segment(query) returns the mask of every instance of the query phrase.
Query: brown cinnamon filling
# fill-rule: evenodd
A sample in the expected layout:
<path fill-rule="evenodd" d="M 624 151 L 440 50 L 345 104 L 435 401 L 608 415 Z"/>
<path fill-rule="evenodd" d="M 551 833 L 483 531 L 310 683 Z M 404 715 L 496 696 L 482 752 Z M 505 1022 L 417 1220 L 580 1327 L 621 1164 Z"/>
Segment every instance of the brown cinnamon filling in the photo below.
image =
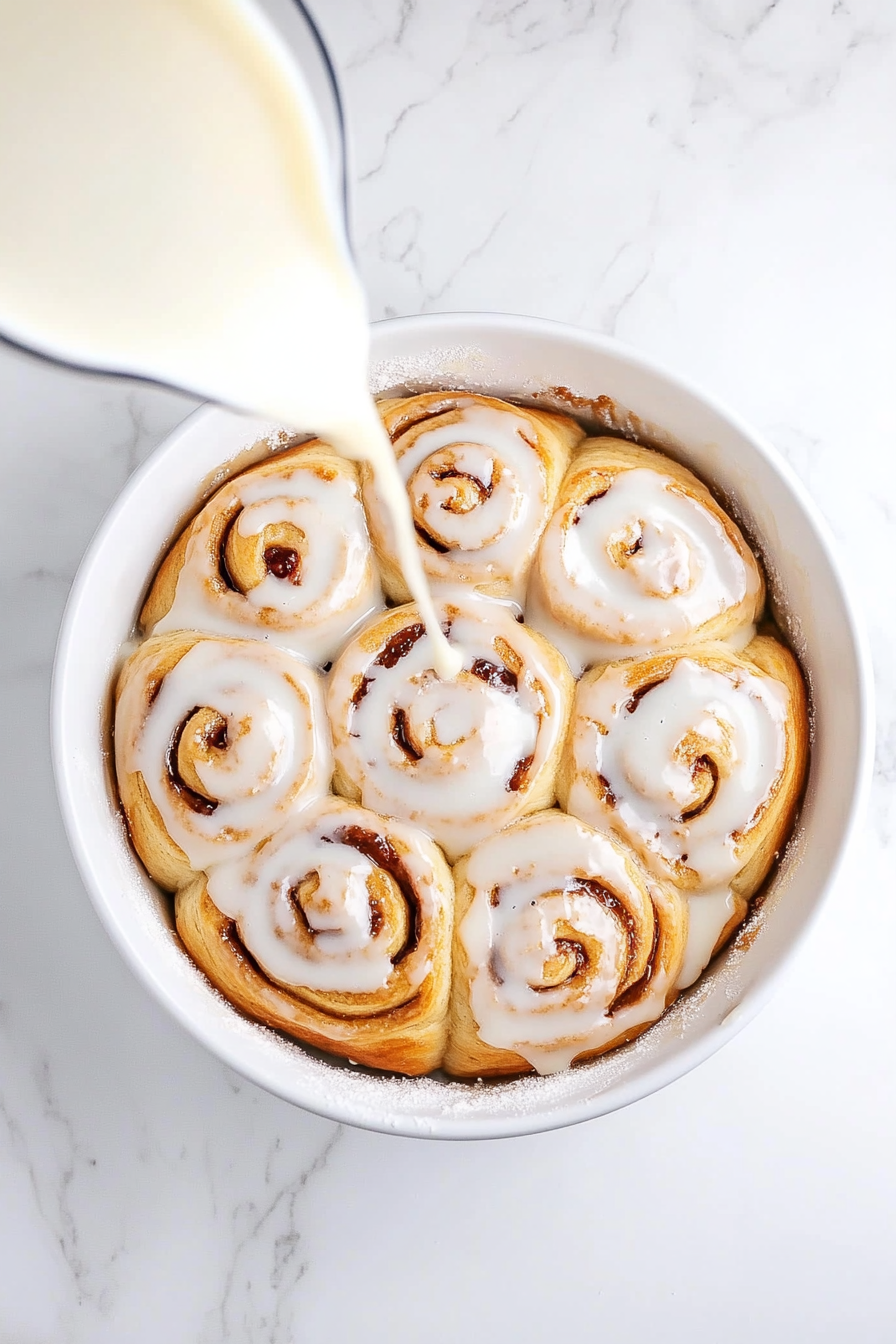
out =
<path fill-rule="evenodd" d="M 178 767 L 178 751 L 183 734 L 189 722 L 201 707 L 196 706 L 190 712 L 175 729 L 169 742 L 165 755 L 165 768 L 172 787 L 188 808 L 199 815 L 210 815 L 214 813 L 218 805 L 217 801 L 208 798 L 192 789 L 184 782 Z M 226 745 L 227 733 L 226 724 L 216 729 L 209 741 L 211 745 L 219 749 Z"/>
<path fill-rule="evenodd" d="M 609 485 L 603 489 L 587 497 L 578 507 L 571 524 L 575 526 L 579 524 L 582 518 L 585 509 L 593 503 L 604 497 L 609 489 Z"/>
<path fill-rule="evenodd" d="M 227 542 L 239 515 L 238 511 L 223 530 L 218 543 L 218 567 L 220 576 L 226 587 L 237 594 L 242 592 L 231 576 L 226 559 Z"/>
<path fill-rule="evenodd" d="M 222 722 L 209 733 L 207 738 L 209 745 L 217 750 L 222 750 L 226 748 L 228 741 L 227 723 L 225 719 Z"/>
<path fill-rule="evenodd" d="M 382 835 L 355 825 L 348 825 L 337 830 L 332 837 L 324 837 L 328 842 L 344 844 L 356 850 L 389 875 L 394 881 L 406 903 L 411 916 L 408 922 L 408 935 L 404 944 L 391 958 L 393 965 L 414 950 L 418 944 L 421 934 L 421 914 L 419 902 L 413 884 L 402 860 L 392 844 Z M 371 931 L 375 934 L 381 925 L 374 929 L 374 909 L 378 910 L 380 922 L 383 918 L 382 911 L 371 902 Z"/>
<path fill-rule="evenodd" d="M 664 678 L 658 678 L 639 687 L 632 695 L 625 707 L 626 711 L 630 714 L 634 713 L 643 697 L 650 691 L 663 683 Z"/>
<path fill-rule="evenodd" d="M 454 480 L 460 483 L 452 498 L 442 501 L 439 506 L 442 510 L 451 514 L 465 514 L 486 501 L 493 494 L 494 482 L 486 483 L 476 476 L 452 466 L 431 469 L 429 475 L 432 480 L 441 483 Z M 424 543 L 440 554 L 446 554 L 457 548 L 455 544 L 445 542 L 437 538 L 426 528 L 419 523 L 414 522 L 415 530 Z M 464 489 L 460 482 L 465 482 L 469 489 Z"/>
<path fill-rule="evenodd" d="M 372 666 L 392 669 L 411 649 L 425 633 L 425 625 L 421 622 L 417 622 L 398 631 L 390 637 L 381 651 L 373 661 Z M 365 675 L 352 695 L 351 702 L 356 709 L 366 695 L 373 678 Z"/>
<path fill-rule="evenodd" d="M 543 985 L 529 985 L 533 992 L 544 993 L 563 987 L 568 987 L 570 983 L 582 974 L 588 963 L 588 958 L 584 948 L 579 942 L 563 937 L 555 939 L 556 957 L 567 959 L 574 959 L 575 965 L 568 975 L 560 983 Z"/>
<path fill-rule="evenodd" d="M 469 669 L 472 674 L 493 688 L 508 693 L 514 693 L 518 688 L 518 679 L 516 674 L 506 666 L 493 663 L 485 659 L 476 658 Z"/>
<path fill-rule="evenodd" d="M 311 925 L 303 904 L 303 887 L 306 894 L 315 891 L 321 883 L 318 873 L 312 872 L 307 874 L 290 888 L 286 893 L 286 897 L 297 921 L 301 923 L 309 936 L 314 937 L 321 931 Z M 368 902 L 371 938 L 376 938 L 383 927 L 385 917 L 380 902 L 369 896 Z"/>
<path fill-rule="evenodd" d="M 530 754 L 518 761 L 506 785 L 507 791 L 518 792 L 527 784 L 529 772 L 534 761 L 534 754 Z"/>
<path fill-rule="evenodd" d="M 432 549 L 441 554 L 448 554 L 451 548 L 447 545 L 440 542 L 419 524 L 415 522 L 414 526 L 417 533 L 423 542 Z"/>
<path fill-rule="evenodd" d="M 420 621 L 399 631 L 392 635 L 374 661 L 374 666 L 381 666 L 387 669 L 393 669 L 425 633 L 425 625 Z"/>
<path fill-rule="evenodd" d="M 452 480 L 467 481 L 472 488 L 475 498 L 467 508 L 467 500 L 460 496 L 442 502 L 440 508 L 444 511 L 455 513 L 469 512 L 470 508 L 484 503 L 492 494 L 494 487 L 493 482 L 486 483 L 473 474 L 454 467 L 448 466 L 429 471 L 430 477 L 435 481 L 441 483 Z"/>
<path fill-rule="evenodd" d="M 303 888 L 307 889 L 312 886 L 316 889 L 320 884 L 319 876 L 315 873 L 308 873 L 286 891 L 286 897 L 295 918 L 302 925 L 309 936 L 313 937 L 319 932 L 310 923 L 302 902 Z"/>
<path fill-rule="evenodd" d="M 288 580 L 297 585 L 301 583 L 301 564 L 298 552 L 292 547 L 273 545 L 267 547 L 263 553 L 265 565 L 269 573 L 282 580 Z"/>
<path fill-rule="evenodd" d="M 643 976 L 620 995 L 611 1007 L 611 1012 L 615 1012 L 639 1000 L 645 993 L 655 973 L 660 934 L 660 924 L 657 912 L 654 905 L 654 928 L 651 948 Z"/>
<path fill-rule="evenodd" d="M 578 878 L 569 880 L 564 890 L 571 895 L 584 895 L 598 901 L 624 929 L 627 946 L 627 954 L 624 975 L 627 975 L 635 954 L 635 922 L 630 910 L 615 894 L 595 879 Z M 564 959 L 574 963 L 568 975 L 555 983 L 529 986 L 535 993 L 546 993 L 562 987 L 566 988 L 587 970 L 589 959 L 585 947 L 576 940 L 566 937 L 555 938 L 556 955 L 552 960 Z M 642 988 L 653 973 L 652 961 L 655 956 L 657 937 L 655 932 L 654 944 L 647 970 L 631 991 Z M 489 969 L 494 977 L 495 971 L 490 963 Z"/>
<path fill-rule="evenodd" d="M 703 814 L 711 805 L 718 789 L 719 781 L 719 770 L 715 761 L 707 755 L 701 755 L 694 764 L 692 774 L 707 774 L 710 778 L 710 784 L 704 795 L 691 807 L 682 812 L 680 820 L 684 822 L 692 820 Z"/>
<path fill-rule="evenodd" d="M 408 728 L 406 712 L 401 708 L 394 708 L 392 716 L 391 734 L 393 739 L 408 759 L 416 762 L 422 759 L 422 754 L 408 737 Z"/>
<path fill-rule="evenodd" d="M 608 807 L 615 807 L 617 802 L 616 797 L 606 777 L 601 774 L 597 774 L 597 779 L 601 794 L 602 800 Z"/>
<path fill-rule="evenodd" d="M 583 878 L 571 881 L 565 889 L 572 894 L 583 894 L 597 900 L 624 928 L 628 950 L 623 978 L 627 975 L 635 954 L 635 922 L 630 910 L 613 892 L 595 879 Z"/>
<path fill-rule="evenodd" d="M 444 400 L 424 408 L 418 408 L 414 411 L 401 418 L 390 433 L 390 438 L 393 443 L 413 428 L 428 421 L 440 417 L 455 408 L 450 400 Z M 446 398 L 450 398 L 451 393 L 446 393 Z"/>

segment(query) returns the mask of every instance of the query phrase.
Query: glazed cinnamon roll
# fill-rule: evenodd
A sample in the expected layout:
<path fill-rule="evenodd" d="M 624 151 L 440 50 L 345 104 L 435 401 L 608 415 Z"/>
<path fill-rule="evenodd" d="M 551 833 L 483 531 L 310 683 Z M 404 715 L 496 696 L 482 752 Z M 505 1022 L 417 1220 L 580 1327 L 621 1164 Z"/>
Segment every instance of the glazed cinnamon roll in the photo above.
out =
<path fill-rule="evenodd" d="M 457 1076 L 489 1076 L 529 1071 L 552 1073 L 631 1040 L 659 1017 L 675 996 L 687 932 L 687 909 L 675 891 L 647 875 L 631 851 L 610 837 L 557 810 L 535 814 L 482 841 L 456 866 L 457 901 L 453 985 L 444 1069 Z"/>
<path fill-rule="evenodd" d="M 745 643 L 764 603 L 764 582 L 759 566 L 739 530 L 702 483 L 687 468 L 657 452 L 609 438 L 590 441 L 577 453 L 560 489 L 558 503 L 539 546 L 527 598 L 527 619 L 562 650 L 576 675 L 588 666 L 645 654 L 694 640 L 727 639 L 742 630 Z"/>
<path fill-rule="evenodd" d="M 245 1014 L 319 1048 L 363 1064 L 412 1075 L 426 1073 L 440 1063 L 445 1042 L 453 916 L 453 885 L 450 871 L 437 846 L 412 826 L 390 820 L 330 797 L 289 820 L 286 826 L 243 858 L 218 864 L 176 894 L 176 926 L 189 953 L 216 987 Z"/>
<path fill-rule="evenodd" d="M 696 644 L 650 658 L 593 670 L 580 681 L 558 786 L 561 801 L 570 813 L 631 843 L 650 870 L 693 898 L 694 926 L 701 925 L 704 950 L 690 959 L 704 964 L 743 918 L 750 898 L 760 886 L 791 829 L 802 790 L 808 756 L 808 724 L 805 690 L 796 660 L 778 641 L 766 636 L 755 638 L 740 655 L 721 643 Z"/>
<path fill-rule="evenodd" d="M 264 640 L 321 664 L 328 662 L 351 630 L 384 604 L 361 503 L 356 466 L 316 440 L 282 452 L 233 478 L 214 494 L 180 536 L 159 569 L 140 617 L 143 629 L 157 633 L 188 629 Z"/>
<path fill-rule="evenodd" d="M 328 792 L 332 761 L 319 674 L 291 654 L 255 641 L 206 638 L 189 631 L 147 639 L 127 660 L 117 684 L 114 728 L 116 768 L 120 795 L 133 844 L 151 876 L 168 889 L 176 888 L 210 864 L 246 851 L 278 827 L 291 812 Z"/>
<path fill-rule="evenodd" d="M 415 605 L 393 609 L 366 626 L 341 653 L 329 677 L 327 703 L 335 751 L 334 786 L 338 792 L 384 814 L 409 820 L 432 836 L 452 859 L 499 826 L 554 801 L 556 769 L 568 719 L 573 683 L 565 661 L 544 638 L 517 622 L 514 605 L 470 592 L 443 597 L 439 604 L 448 638 L 464 654 L 464 667 L 455 679 L 443 682 L 433 670 L 428 638 Z"/>
<path fill-rule="evenodd" d="M 562 415 L 523 408 L 489 397 L 465 393 L 436 392 L 379 402 L 379 408 L 406 485 L 425 572 L 430 580 L 475 586 L 490 593 L 520 597 L 538 540 L 549 518 L 572 448 L 584 435 L 574 420 Z M 394 602 L 407 602 L 412 598 L 398 564 L 391 520 L 370 467 L 362 467 L 363 497 L 386 591 Z"/>

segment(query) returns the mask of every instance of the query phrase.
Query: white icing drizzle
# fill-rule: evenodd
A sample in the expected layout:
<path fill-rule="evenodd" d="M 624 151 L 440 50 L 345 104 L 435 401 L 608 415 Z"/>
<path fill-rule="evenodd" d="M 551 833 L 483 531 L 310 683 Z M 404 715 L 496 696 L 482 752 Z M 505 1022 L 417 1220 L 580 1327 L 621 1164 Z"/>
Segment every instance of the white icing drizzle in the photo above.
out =
<path fill-rule="evenodd" d="M 375 665 L 380 649 L 370 649 L 363 633 L 345 649 L 331 672 L 328 702 L 338 764 L 360 788 L 362 802 L 376 811 L 410 820 L 437 840 L 453 859 L 495 828 L 518 816 L 526 805 L 526 779 L 533 778 L 556 747 L 565 729 L 564 698 L 541 645 L 515 618 L 515 605 L 466 591 L 442 599 L 442 619 L 451 611 L 450 643 L 463 649 L 463 670 L 449 682 L 437 675 L 428 634 L 420 637 L 393 668 Z M 514 686 L 496 688 L 469 671 L 477 659 L 505 668 L 506 662 L 497 648 L 503 639 L 520 660 Z M 533 757 L 518 791 L 507 787 L 521 760 Z M 399 746 L 392 731 L 398 714 L 413 754 Z M 361 676 L 367 683 L 361 700 L 351 703 Z M 420 620 L 411 608 L 408 626 Z"/>
<path fill-rule="evenodd" d="M 269 574 L 244 595 L 225 584 L 210 538 L 218 511 L 212 507 L 190 534 L 184 564 L 178 577 L 174 602 L 168 613 L 154 626 L 154 634 L 181 629 L 199 629 L 227 635 L 260 638 L 321 664 L 331 659 L 353 628 L 384 604 L 375 572 L 363 509 L 354 482 L 342 473 L 326 480 L 311 467 L 299 464 L 277 475 L 259 475 L 233 484 L 243 506 L 232 524 L 242 537 L 258 536 L 273 524 L 291 522 L 304 536 L 300 583 Z"/>
<path fill-rule="evenodd" d="M 760 579 L 757 567 L 738 552 L 720 518 L 673 479 L 649 468 L 635 468 L 618 474 L 605 494 L 589 501 L 573 499 L 555 512 L 541 541 L 526 617 L 561 649 L 576 672 L 591 664 L 645 653 L 683 642 L 699 627 L 759 591 Z"/>
<path fill-rule="evenodd" d="M 701 891 L 731 881 L 741 866 L 736 847 L 771 794 L 785 764 L 788 691 L 777 680 L 735 668 L 723 673 L 684 657 L 678 659 L 668 677 L 635 700 L 624 663 L 579 686 L 572 723 L 573 777 L 568 800 L 569 811 L 595 825 L 611 825 L 633 842 L 649 860 L 656 857 L 663 865 L 686 865 Z M 701 800 L 694 774 L 704 756 L 712 762 L 718 776 L 706 808 L 686 821 L 682 816 Z M 614 802 L 604 799 L 591 781 L 600 774 L 613 794 Z"/>
<path fill-rule="evenodd" d="M 242 942 L 272 979 L 287 987 L 352 994 L 373 993 L 388 986 L 396 973 L 388 921 L 375 930 L 371 916 L 371 879 L 378 865 L 339 836 L 345 827 L 357 827 L 381 836 L 397 848 L 418 903 L 420 926 L 425 929 L 442 903 L 426 838 L 399 823 L 390 823 L 364 809 L 330 798 L 293 818 L 272 839 L 241 860 L 214 865 L 209 872 L 208 891 L 218 909 L 237 922 Z M 432 950 L 424 936 L 401 960 L 401 976 L 408 992 L 420 985 L 432 967 Z M 304 920 L 298 916 L 290 894 L 304 880 L 308 889 L 301 898 Z"/>
<path fill-rule="evenodd" d="M 737 899 L 730 888 L 726 887 L 718 890 L 688 896 L 688 936 L 684 958 L 677 982 L 678 990 L 684 990 L 696 981 L 711 959 L 721 933 L 732 919 L 737 909 Z"/>
<path fill-rule="evenodd" d="M 328 436 L 344 455 L 370 461 L 380 491 L 385 499 L 395 530 L 395 552 L 406 583 L 420 611 L 432 649 L 431 658 L 437 673 L 446 680 L 456 676 L 463 664 L 463 655 L 460 649 L 450 646 L 440 627 L 436 606 L 426 578 L 413 527 L 410 505 L 397 465 L 391 443 L 368 395 L 354 417 L 347 418 L 344 425 L 330 424 Z"/>
<path fill-rule="evenodd" d="M 628 948 L 625 930 L 619 919 L 593 896 L 576 889 L 577 880 L 595 880 L 629 908 L 640 908 L 650 899 L 662 918 L 672 897 L 640 873 L 637 881 L 633 862 L 618 843 L 557 810 L 537 814 L 481 842 L 470 855 L 465 876 L 475 892 L 458 931 L 472 969 L 469 999 L 480 1037 L 486 1044 L 518 1053 L 542 1075 L 567 1067 L 578 1054 L 610 1043 L 620 1035 L 661 1016 L 672 985 L 669 972 L 658 966 L 644 995 L 613 1013 L 612 1007 L 625 971 Z M 556 985 L 544 978 L 551 961 L 564 953 L 557 946 L 558 935 L 566 942 L 579 936 L 588 950 L 586 972 Z"/>
<path fill-rule="evenodd" d="M 193 868 L 200 870 L 222 857 L 246 852 L 292 811 L 325 794 L 331 777 L 332 759 L 319 678 L 313 670 L 289 654 L 256 642 L 203 639 L 193 646 L 165 677 L 144 718 L 140 698 L 145 689 L 135 677 L 121 698 L 117 716 L 116 747 L 119 773 L 139 771 L 171 839 L 183 850 Z M 194 767 L 208 797 L 218 805 L 208 814 L 186 805 L 166 766 L 179 727 L 192 719 L 197 707 L 211 709 L 226 722 L 226 742 L 207 759 L 198 759 Z"/>
<path fill-rule="evenodd" d="M 521 413 L 461 400 L 452 408 L 421 426 L 415 425 L 396 438 L 393 445 L 400 472 L 406 486 L 415 523 L 449 551 L 442 554 L 417 535 L 426 574 L 432 580 L 457 583 L 507 582 L 519 599 L 525 570 L 546 517 L 546 472 L 538 451 L 530 441 L 538 432 Z M 394 550 L 394 527 L 384 511 L 377 482 L 365 491 L 368 506 L 375 514 L 386 549 Z"/>

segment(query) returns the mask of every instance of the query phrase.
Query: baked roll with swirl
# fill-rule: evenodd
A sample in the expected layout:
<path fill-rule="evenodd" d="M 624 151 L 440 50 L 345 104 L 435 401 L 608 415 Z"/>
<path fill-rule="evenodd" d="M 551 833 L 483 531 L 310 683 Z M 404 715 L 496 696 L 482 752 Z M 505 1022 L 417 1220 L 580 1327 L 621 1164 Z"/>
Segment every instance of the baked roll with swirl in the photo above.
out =
<path fill-rule="evenodd" d="M 585 436 L 577 422 L 563 415 L 524 408 L 490 397 L 465 393 L 433 392 L 410 397 L 382 400 L 378 406 L 405 481 L 424 568 L 430 581 L 472 585 L 490 593 L 522 598 L 526 578 L 539 538 L 550 516 L 572 447 Z M 412 599 L 399 566 L 391 519 L 370 466 L 362 466 L 363 497 L 386 593 L 396 603 Z"/>
<path fill-rule="evenodd" d="M 804 781 L 808 755 L 808 723 L 805 687 L 793 655 L 772 637 L 756 637 L 740 655 L 723 643 L 694 645 L 642 660 L 626 662 L 587 673 L 579 684 L 557 790 L 564 808 L 590 824 L 611 831 L 634 847 L 651 871 L 692 897 L 692 923 L 702 922 L 705 962 L 744 918 L 749 900 L 760 886 L 793 825 Z M 695 948 L 689 960 L 696 965 L 702 954 Z"/>
<path fill-rule="evenodd" d="M 327 793 L 333 761 L 319 674 L 293 655 L 255 641 L 207 638 L 188 631 L 146 639 L 126 662 L 117 684 L 114 733 L 116 769 L 120 796 L 134 847 L 152 877 L 166 888 L 175 889 L 212 863 L 246 852 L 285 821 L 288 814 Z"/>
<path fill-rule="evenodd" d="M 446 1032 L 453 911 L 453 884 L 450 870 L 436 845 L 412 826 L 390 821 L 338 799 L 330 798 L 291 818 L 285 827 L 242 859 L 220 863 L 176 894 L 176 927 L 190 955 L 225 997 L 249 1016 L 323 1050 L 370 1066 L 413 1075 L 427 1073 L 441 1062 Z"/>
<path fill-rule="evenodd" d="M 557 810 L 535 814 L 480 842 L 455 868 L 457 897 L 453 984 L 444 1069 L 458 1077 L 491 1076 L 529 1071 L 552 1073 L 631 1040 L 659 1018 L 675 996 L 687 935 L 687 909 L 676 892 L 649 876 L 626 846 Z"/>
<path fill-rule="evenodd" d="M 443 682 L 433 669 L 429 641 L 416 606 L 412 604 L 391 610 L 367 625 L 341 653 L 328 679 L 327 704 L 334 743 L 336 791 L 380 813 L 409 820 L 434 838 L 452 860 L 493 830 L 526 813 L 554 803 L 556 770 L 568 720 L 573 681 L 563 657 L 541 636 L 518 623 L 514 605 L 470 592 L 443 596 L 438 605 L 448 637 L 464 654 L 464 665 L 455 679 Z"/>
<path fill-rule="evenodd" d="M 577 676 L 585 667 L 657 651 L 696 640 L 727 639 L 756 621 L 764 604 L 764 581 L 758 564 L 739 530 L 700 480 L 682 465 L 658 452 L 607 437 L 587 442 L 577 454 L 561 486 L 558 503 L 540 543 L 527 596 L 527 618 L 562 650 Z"/>
<path fill-rule="evenodd" d="M 287 450 L 233 477 L 211 497 L 174 544 L 159 569 L 140 617 L 143 629 L 156 633 L 188 629 L 267 641 L 322 665 L 331 659 L 350 631 L 384 604 L 360 497 L 357 467 L 317 440 Z"/>

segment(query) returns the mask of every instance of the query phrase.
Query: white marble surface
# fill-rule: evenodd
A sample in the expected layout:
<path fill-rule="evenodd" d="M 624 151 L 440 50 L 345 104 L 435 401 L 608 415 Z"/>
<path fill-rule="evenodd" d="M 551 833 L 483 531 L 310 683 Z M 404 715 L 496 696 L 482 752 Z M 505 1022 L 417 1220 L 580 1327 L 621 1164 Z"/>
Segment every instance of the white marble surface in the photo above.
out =
<path fill-rule="evenodd" d="M 47 700 L 54 639 L 69 583 L 90 534 L 130 471 L 189 408 L 184 398 L 63 374 L 0 350 L 2 477 L 3 868 L 0 943 L 0 1337 L 2 1344 L 389 1340 L 389 1344 L 661 1337 L 668 1341 L 891 1341 L 896 1335 L 891 1259 L 896 1205 L 893 943 L 896 938 L 896 422 L 892 396 L 896 334 L 896 12 L 890 0 L 318 0 L 316 7 L 345 79 L 354 148 L 355 236 L 374 315 L 448 309 L 501 309 L 539 314 L 613 333 L 713 389 L 773 438 L 827 514 L 866 613 L 879 675 L 879 752 L 870 816 L 841 881 L 777 1000 L 731 1045 L 689 1077 L 627 1111 L 567 1132 L 493 1144 L 439 1145 L 350 1131 L 294 1110 L 234 1077 L 186 1037 L 131 978 L 98 924 L 75 872 L 57 814 L 48 758 Z"/>

